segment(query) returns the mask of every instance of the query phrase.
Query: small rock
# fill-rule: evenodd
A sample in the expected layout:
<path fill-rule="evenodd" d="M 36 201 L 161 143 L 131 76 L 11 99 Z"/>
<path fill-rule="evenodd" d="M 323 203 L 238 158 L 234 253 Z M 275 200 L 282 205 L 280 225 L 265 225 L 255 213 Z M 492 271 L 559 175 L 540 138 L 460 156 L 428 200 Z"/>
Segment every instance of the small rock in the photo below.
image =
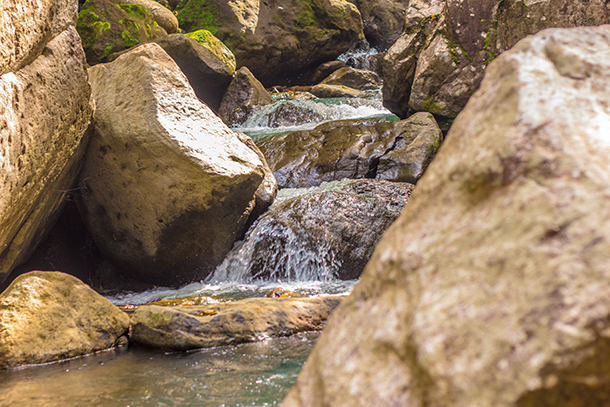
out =
<path fill-rule="evenodd" d="M 380 88 L 382 83 L 381 78 L 375 72 L 357 69 L 349 67 L 345 67 L 335 71 L 323 80 L 320 84 L 333 85 L 340 85 L 359 90 L 376 90 Z"/>
<path fill-rule="evenodd" d="M 219 114 L 227 125 L 233 126 L 243 124 L 249 117 L 263 106 L 274 103 L 273 99 L 262 85 L 246 67 L 242 67 L 236 73 L 223 98 L 219 111 Z"/>

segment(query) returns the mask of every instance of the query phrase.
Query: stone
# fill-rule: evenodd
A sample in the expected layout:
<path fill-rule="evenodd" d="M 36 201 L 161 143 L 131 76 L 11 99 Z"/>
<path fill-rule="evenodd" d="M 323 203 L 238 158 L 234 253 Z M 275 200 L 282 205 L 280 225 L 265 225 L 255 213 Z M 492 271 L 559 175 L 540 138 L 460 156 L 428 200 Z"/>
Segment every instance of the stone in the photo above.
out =
<path fill-rule="evenodd" d="M 511 47 L 520 39 L 549 27 L 571 27 L 603 24 L 610 22 L 610 10 L 604 1 L 572 2 L 565 0 L 543 0 L 532 2 L 517 0 L 418 0 L 410 3 L 406 15 L 405 29 L 403 35 L 390 49 L 384 60 L 384 106 L 401 117 L 406 117 L 413 111 L 427 111 L 446 119 L 453 119 L 464 107 L 470 97 L 479 86 L 484 76 L 487 67 L 498 55 Z"/>
<path fill-rule="evenodd" d="M 307 106 L 305 106 L 289 101 L 279 102 L 278 107 L 267 116 L 268 120 L 268 127 L 273 128 L 296 126 L 300 126 L 304 124 L 318 122 L 322 120 L 322 116 L 314 110 Z"/>
<path fill-rule="evenodd" d="M 112 3 L 117 5 L 134 4 L 142 6 L 149 12 L 152 14 L 155 22 L 169 34 L 172 34 L 180 32 L 178 20 L 174 14 L 166 7 L 153 0 L 111 0 Z"/>
<path fill-rule="evenodd" d="M 352 67 L 344 67 L 334 72 L 322 81 L 321 84 L 346 86 L 358 90 L 377 90 L 381 88 L 382 80 L 375 72 L 351 68 Z"/>
<path fill-rule="evenodd" d="M 378 119 L 350 120 L 328 122 L 320 125 L 313 129 L 275 135 L 259 139 L 257 143 L 274 174 L 280 188 L 295 188 L 316 186 L 323 182 L 348 178 L 378 178 L 400 182 L 416 183 L 436 153 L 443 138 L 442 133 L 432 115 L 425 113 L 419 113 L 403 121 L 389 123 Z"/>
<path fill-rule="evenodd" d="M 233 75 L 236 70 L 236 60 L 234 55 L 229 48 L 211 33 L 207 30 L 204 29 L 189 33 L 185 34 L 198 41 L 202 45 L 211 51 L 229 67 Z"/>
<path fill-rule="evenodd" d="M 82 44 L 87 58 L 87 62 L 91 65 L 110 61 L 117 53 L 162 36 L 167 35 L 166 31 L 157 24 L 152 14 L 144 6 L 137 4 L 122 4 L 116 5 L 107 0 L 87 0 L 83 5 L 78 13 L 77 30 L 82 40 Z"/>
<path fill-rule="evenodd" d="M 333 61 L 326 62 L 317 67 L 312 76 L 310 82 L 313 84 L 318 84 L 332 73 L 341 68 L 347 67 L 344 61 L 335 60 Z"/>
<path fill-rule="evenodd" d="M 455 121 L 439 153 L 416 188 L 404 213 L 382 238 L 358 285 L 330 320 L 283 406 L 482 406 L 511 407 L 550 406 L 603 406 L 608 400 L 610 289 L 610 168 L 608 164 L 610 116 L 610 26 L 550 30 L 526 38 L 491 63 L 481 86 Z"/>
<path fill-rule="evenodd" d="M 218 268 L 210 280 L 216 282 L 224 281 L 243 282 L 279 280 L 283 282 L 292 281 L 314 281 L 351 280 L 359 277 L 381 235 L 398 218 L 415 185 L 368 179 L 364 180 L 347 180 L 325 183 L 320 187 L 307 189 L 303 191 L 281 190 L 279 194 L 287 193 L 290 198 L 282 199 L 261 216 L 246 235 L 243 242 L 239 242 Z"/>
<path fill-rule="evenodd" d="M 161 46 L 178 65 L 189 81 L 198 98 L 215 111 L 219 110 L 222 98 L 233 78 L 234 68 L 221 59 L 212 51 L 196 40 L 183 34 L 172 34 L 154 40 L 154 42 Z"/>
<path fill-rule="evenodd" d="M 75 26 L 78 9 L 78 4 L 70 0 L 13 0 L 3 1 L 0 5 L 0 54 L 0 75 L 10 72 L 17 71 L 34 61 L 42 51 L 48 42 L 71 26 Z"/>
<path fill-rule="evenodd" d="M 134 312 L 131 320 L 130 339 L 133 343 L 153 349 L 181 351 L 259 341 L 272 337 L 282 337 L 305 331 L 321 330 L 331 312 L 339 305 L 341 298 L 326 296 L 311 298 L 252 298 L 234 302 L 202 306 L 176 307 L 146 306 L 140 307 Z"/>
<path fill-rule="evenodd" d="M 318 84 L 308 89 L 308 92 L 320 98 L 364 98 L 372 96 L 365 91 L 362 91 L 355 89 L 342 85 Z"/>
<path fill-rule="evenodd" d="M 90 232 L 102 253 L 126 274 L 150 283 L 176 285 L 203 278 L 221 262 L 254 208 L 255 194 L 264 177 L 263 164 L 255 151 L 245 144 L 204 104 L 200 102 L 177 65 L 157 43 L 148 43 L 136 48 L 111 62 L 90 68 L 89 73 L 97 108 L 94 120 L 94 130 L 81 176 L 79 209 Z"/>
<path fill-rule="evenodd" d="M 4 73 L 0 78 L 0 282 L 4 280 L 14 268 L 26 261 L 53 226 L 59 215 L 66 195 L 76 182 L 85 151 L 88 138 L 86 131 L 90 123 L 93 110 L 90 87 L 84 65 L 84 56 L 77 31 L 71 26 L 45 45 L 41 53 L 29 64 L 17 71 Z"/>
<path fill-rule="evenodd" d="M 129 317 L 110 302 L 76 278 L 65 273 L 33 271 L 18 277 L 0 296 L 0 368 L 5 369 L 25 365 L 46 363 L 85 355 L 114 347 L 127 332 L 129 325 Z"/>
<path fill-rule="evenodd" d="M 360 14 L 355 6 L 345 0 L 307 0 L 303 1 L 275 0 L 261 2 L 257 0 L 239 0 L 227 2 L 226 0 L 183 0 L 176 9 L 178 19 L 183 30 L 189 32 L 204 29 L 208 30 L 230 48 L 235 55 L 238 67 L 248 67 L 257 78 L 267 87 L 283 84 L 296 84 L 300 75 L 316 67 L 320 64 L 336 58 L 351 47 L 353 43 L 363 39 L 362 22 Z"/>
<path fill-rule="evenodd" d="M 374 47 L 386 50 L 394 44 L 402 34 L 405 23 L 405 11 L 412 1 L 408 0 L 349 0 L 357 6 L 362 16 L 364 24 L 363 28 L 365 36 L 369 43 Z"/>
<path fill-rule="evenodd" d="M 227 125 L 234 126 L 243 124 L 247 119 L 262 107 L 274 103 L 274 100 L 259 81 L 254 76 L 247 67 L 242 67 L 236 73 L 226 92 L 223 97 L 219 110 L 219 114 Z"/>

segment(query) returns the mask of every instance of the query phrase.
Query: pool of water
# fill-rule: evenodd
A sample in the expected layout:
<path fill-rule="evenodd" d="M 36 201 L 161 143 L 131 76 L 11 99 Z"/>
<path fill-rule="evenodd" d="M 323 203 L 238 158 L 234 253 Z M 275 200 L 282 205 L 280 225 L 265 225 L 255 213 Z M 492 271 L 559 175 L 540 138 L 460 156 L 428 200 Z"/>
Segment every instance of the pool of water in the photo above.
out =
<path fill-rule="evenodd" d="M 201 407 L 278 406 L 295 382 L 299 371 L 312 349 L 319 333 L 298 334 L 287 338 L 272 339 L 260 342 L 229 347 L 220 347 L 184 353 L 159 353 L 138 349 L 123 350 L 101 353 L 64 362 L 10 371 L 0 371 L 0 406 L 44 407 L 101 406 L 109 407 L 196 406 Z"/>

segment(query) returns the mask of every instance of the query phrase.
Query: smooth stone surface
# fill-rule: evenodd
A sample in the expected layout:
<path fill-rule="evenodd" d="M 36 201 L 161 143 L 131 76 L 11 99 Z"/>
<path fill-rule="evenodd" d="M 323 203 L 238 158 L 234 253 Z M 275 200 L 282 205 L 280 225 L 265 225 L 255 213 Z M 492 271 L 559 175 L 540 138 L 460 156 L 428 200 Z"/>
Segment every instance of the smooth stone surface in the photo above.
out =
<path fill-rule="evenodd" d="M 165 350 L 187 350 L 259 341 L 272 337 L 282 337 L 305 331 L 322 330 L 330 313 L 341 303 L 341 297 L 322 296 L 313 298 L 255 298 L 226 303 L 201 306 L 164 307 L 152 305 L 138 308 L 131 317 L 130 339 L 133 343 L 150 348 Z"/>
<path fill-rule="evenodd" d="M 50 41 L 35 60 L 18 71 L 0 75 L 0 281 L 4 280 L 15 267 L 27 260 L 52 227 L 60 213 L 65 196 L 74 185 L 79 172 L 88 138 L 86 134 L 93 110 L 90 87 L 84 65 L 84 56 L 77 31 L 72 26 Z"/>
<path fill-rule="evenodd" d="M 236 73 L 226 92 L 223 97 L 219 112 L 220 117 L 229 125 L 232 126 L 243 124 L 248 118 L 263 106 L 274 103 L 274 100 L 259 81 L 254 76 L 247 67 L 242 67 Z"/>
<path fill-rule="evenodd" d="M 371 96 L 366 92 L 355 89 L 342 85 L 319 84 L 308 88 L 307 92 L 312 94 L 319 98 L 365 98 Z"/>
<path fill-rule="evenodd" d="M 154 42 L 161 46 L 165 51 L 176 63 L 184 73 L 198 98 L 215 111 L 219 110 L 224 93 L 233 79 L 234 69 L 212 51 L 194 39 L 183 34 L 172 34 L 156 39 Z"/>
<path fill-rule="evenodd" d="M 349 120 L 324 123 L 311 130 L 306 130 L 269 136 L 258 140 L 257 144 L 266 157 L 280 188 L 294 188 L 315 186 L 326 181 L 340 180 L 344 178 L 378 178 L 394 181 L 416 183 L 436 153 L 443 137 L 434 118 L 428 113 L 418 113 L 405 120 L 390 123 L 374 119 Z"/>
<path fill-rule="evenodd" d="M 81 177 L 81 213 L 97 245 L 110 260 L 127 274 L 152 283 L 176 285 L 204 277 L 223 259 L 250 215 L 255 203 L 255 194 L 264 177 L 263 165 L 256 152 L 233 132 L 205 105 L 199 101 L 184 75 L 172 59 L 155 42 L 141 46 L 109 63 L 90 68 L 89 73 L 97 106 L 94 131 Z"/>
<path fill-rule="evenodd" d="M 404 183 L 395 183 L 377 180 L 345 180 L 323 184 L 321 188 L 308 188 L 299 195 L 273 205 L 269 211 L 262 215 L 249 231 L 243 242 L 239 242 L 215 272 L 211 281 L 255 281 L 259 280 L 306 281 L 352 280 L 359 277 L 375 246 L 383 233 L 396 219 L 407 202 L 415 185 Z"/>
<path fill-rule="evenodd" d="M 351 68 L 352 67 L 345 67 L 337 70 L 332 73 L 321 82 L 321 84 L 346 86 L 358 90 L 375 90 L 380 89 L 382 82 L 381 78 L 375 72 Z"/>
<path fill-rule="evenodd" d="M 491 64 L 483 83 L 453 125 L 442 148 L 413 193 L 408 208 L 384 236 L 353 292 L 333 315 L 283 406 L 423 406 L 568 407 L 605 406 L 608 400 L 610 293 L 610 132 L 610 25 L 594 28 L 550 29 L 523 40 Z"/>
<path fill-rule="evenodd" d="M 103 297 L 76 278 L 63 273 L 34 271 L 18 277 L 0 296 L 0 368 L 9 368 L 29 364 L 40 364 L 84 355 L 114 347 L 119 339 L 128 333 L 129 317 Z"/>

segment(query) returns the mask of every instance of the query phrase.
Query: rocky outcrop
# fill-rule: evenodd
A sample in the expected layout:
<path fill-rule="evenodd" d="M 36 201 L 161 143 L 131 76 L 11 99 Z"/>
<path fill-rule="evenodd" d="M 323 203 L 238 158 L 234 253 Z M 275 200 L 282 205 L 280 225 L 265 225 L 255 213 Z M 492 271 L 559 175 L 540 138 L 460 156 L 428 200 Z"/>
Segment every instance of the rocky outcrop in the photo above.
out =
<path fill-rule="evenodd" d="M 328 296 L 312 298 L 253 298 L 234 302 L 204 306 L 178 307 L 147 306 L 138 308 L 132 316 L 130 338 L 135 344 L 155 349 L 184 351 L 186 350 L 259 341 L 271 337 L 282 337 L 305 331 L 321 330 L 330 314 L 340 304 L 341 298 Z"/>
<path fill-rule="evenodd" d="M 362 16 L 364 24 L 364 33 L 368 41 L 372 46 L 383 49 L 387 49 L 394 44 L 401 35 L 405 24 L 405 11 L 410 4 L 416 2 L 408 0 L 348 0 L 357 6 Z"/>
<path fill-rule="evenodd" d="M 361 16 L 356 7 L 345 0 L 309 0 L 296 2 L 291 0 L 274 0 L 263 2 L 248 0 L 227 1 L 223 0 L 184 0 L 176 10 L 178 19 L 183 30 L 189 32 L 201 29 L 207 29 L 227 45 L 236 56 L 238 67 L 247 66 L 257 78 L 267 86 L 271 86 L 296 80 L 298 74 L 314 68 L 321 63 L 332 60 L 350 48 L 353 43 L 364 38 Z"/>
<path fill-rule="evenodd" d="M 129 317 L 108 301 L 79 280 L 64 273 L 35 271 L 18 277 L 0 296 L 0 368 L 9 368 L 29 364 L 40 364 L 84 355 L 113 347 L 119 344 L 124 344 L 129 324 Z"/>
<path fill-rule="evenodd" d="M 178 21 L 174 14 L 170 10 L 154 0 L 111 0 L 112 3 L 118 5 L 135 4 L 144 7 L 153 17 L 155 22 L 169 34 L 178 33 L 180 30 Z"/>
<path fill-rule="evenodd" d="M 442 133 L 432 115 L 425 113 L 419 113 L 403 121 L 390 123 L 374 119 L 337 121 L 321 124 L 314 129 L 270 136 L 260 139 L 257 144 L 266 157 L 280 188 L 293 188 L 315 186 L 325 181 L 340 180 L 344 178 L 378 178 L 394 181 L 416 183 L 436 153 L 442 140 Z"/>
<path fill-rule="evenodd" d="M 407 201 L 414 185 L 405 183 L 394 183 L 376 180 L 346 180 L 324 184 L 320 187 L 298 192 L 283 190 L 292 197 L 276 204 L 256 222 L 247 234 L 243 242 L 238 243 L 213 275 L 212 281 L 245 281 L 268 280 L 295 281 L 326 281 L 336 279 L 348 280 L 358 278 L 383 232 L 396 220 Z M 278 201 L 283 196 L 280 190 Z"/>
<path fill-rule="evenodd" d="M 84 56 L 78 35 L 75 29 L 76 5 L 60 2 L 46 2 L 41 0 L 26 3 L 9 2 L 0 6 L 0 21 L 4 28 L 0 36 L 0 108 L 0 281 L 4 280 L 13 269 L 27 259 L 49 231 L 59 215 L 64 198 L 73 185 L 80 169 L 86 141 L 85 133 L 92 115 L 91 93 L 84 64 Z"/>
<path fill-rule="evenodd" d="M 403 35 L 390 49 L 384 60 L 384 105 L 403 118 L 412 110 L 426 111 L 448 118 L 454 118 L 463 108 L 470 97 L 480 84 L 488 64 L 502 52 L 514 45 L 518 40 L 547 27 L 569 27 L 610 23 L 610 10 L 603 1 L 599 0 L 583 3 L 564 0 L 544 0 L 533 2 L 525 2 L 521 0 L 487 0 L 483 1 L 457 0 L 428 0 L 410 3 L 407 13 L 405 31 Z"/>
<path fill-rule="evenodd" d="M 255 201 L 254 196 L 263 178 L 263 164 L 255 152 L 245 144 L 206 106 L 197 99 L 186 78 L 172 59 L 155 42 L 141 46 L 109 63 L 90 68 L 89 72 L 94 96 L 97 102 L 94 131 L 81 177 L 81 213 L 97 245 L 110 260 L 131 275 L 152 283 L 179 284 L 193 278 L 203 278 L 222 260 L 253 209 Z"/>
<path fill-rule="evenodd" d="M 335 60 L 333 61 L 326 62 L 317 67 L 311 76 L 310 82 L 313 84 L 317 84 L 319 83 L 331 74 L 337 70 L 346 67 L 346 63 L 343 61 Z"/>
<path fill-rule="evenodd" d="M 322 81 L 321 84 L 346 86 L 358 90 L 375 90 L 380 89 L 382 82 L 380 77 L 375 72 L 351 68 L 349 67 L 345 67 L 335 71 Z"/>
<path fill-rule="evenodd" d="M 283 406 L 396 406 L 400 405 L 525 407 L 553 405 L 557 407 L 605 405 L 608 395 L 610 291 L 610 169 L 608 165 L 610 116 L 608 97 L 610 89 L 610 27 L 547 30 L 524 40 L 492 62 L 481 86 L 454 123 L 441 150 L 412 195 L 408 208 L 385 235 L 349 299 L 334 313 Z"/>
<path fill-rule="evenodd" d="M 111 60 L 115 54 L 142 43 L 168 34 L 165 30 L 158 25 L 150 11 L 140 4 L 114 4 L 108 0 L 87 0 L 81 8 L 78 17 L 77 27 L 88 62 L 91 65 Z"/>
<path fill-rule="evenodd" d="M 234 55 L 229 48 L 211 33 L 208 30 L 202 29 L 186 34 L 186 35 L 198 41 L 202 45 L 210 50 L 228 66 L 233 75 L 236 70 L 236 60 Z"/>
<path fill-rule="evenodd" d="M 273 103 L 273 99 L 258 80 L 254 76 L 247 67 L 242 67 L 237 71 L 224 96 L 219 110 L 219 114 L 228 125 L 233 126 L 242 124 L 253 114 L 263 106 Z"/>
<path fill-rule="evenodd" d="M 207 47 L 196 40 L 183 34 L 171 34 L 155 40 L 178 65 L 187 78 L 197 97 L 215 111 L 219 110 L 222 98 L 229 85 L 233 79 L 234 69 Z"/>

